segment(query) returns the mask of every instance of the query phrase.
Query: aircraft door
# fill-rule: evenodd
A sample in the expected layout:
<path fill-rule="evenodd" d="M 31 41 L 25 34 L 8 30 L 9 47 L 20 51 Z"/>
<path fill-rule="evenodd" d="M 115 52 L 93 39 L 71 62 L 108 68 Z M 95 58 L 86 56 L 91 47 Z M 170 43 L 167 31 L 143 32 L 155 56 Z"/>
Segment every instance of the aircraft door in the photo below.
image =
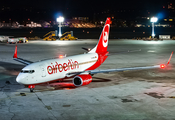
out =
<path fill-rule="evenodd" d="M 44 67 L 44 65 L 40 65 L 41 71 L 41 75 L 42 77 L 46 77 L 46 71 Z"/>

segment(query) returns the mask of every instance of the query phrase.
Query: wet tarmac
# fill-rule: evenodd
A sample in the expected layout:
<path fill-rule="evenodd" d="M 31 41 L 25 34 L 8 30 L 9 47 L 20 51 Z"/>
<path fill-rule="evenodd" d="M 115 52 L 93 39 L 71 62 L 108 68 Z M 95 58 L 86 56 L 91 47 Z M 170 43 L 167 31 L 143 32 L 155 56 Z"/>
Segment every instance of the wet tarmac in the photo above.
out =
<path fill-rule="evenodd" d="M 63 82 L 57 82 L 58 86 L 37 85 L 33 94 L 29 89 L 23 85 L 18 84 L 15 79 L 18 74 L 24 65 L 12 60 L 12 58 L 16 44 L 8 44 L 0 43 L 0 120 L 29 120 L 33 119 L 42 120 L 71 120 L 82 120 L 86 119 L 91 120 L 153 120 L 157 119 L 162 120 L 171 120 L 175 119 L 175 57 L 173 56 L 169 66 L 164 69 L 158 69 L 134 71 L 118 72 L 106 74 L 97 74 L 93 76 L 93 80 L 88 86 L 73 87 L 69 84 L 72 80 L 67 80 Z M 166 63 L 172 51 L 175 51 L 175 41 L 168 40 L 160 41 L 148 41 L 126 40 L 116 40 L 109 40 L 109 45 L 108 49 L 110 53 L 118 53 L 115 55 L 109 56 L 107 59 L 98 69 L 107 69 L 129 67 L 134 67 L 154 65 Z M 36 41 L 30 41 L 26 44 L 18 44 L 18 56 L 20 57 L 34 62 L 48 58 L 52 58 L 57 56 L 66 54 L 67 56 L 79 54 L 86 52 L 80 47 L 93 48 L 96 44 L 98 39 L 83 39 L 85 40 L 71 41 L 44 41 L 40 40 Z M 125 51 L 132 50 L 137 50 L 142 49 L 140 52 L 125 53 Z"/>

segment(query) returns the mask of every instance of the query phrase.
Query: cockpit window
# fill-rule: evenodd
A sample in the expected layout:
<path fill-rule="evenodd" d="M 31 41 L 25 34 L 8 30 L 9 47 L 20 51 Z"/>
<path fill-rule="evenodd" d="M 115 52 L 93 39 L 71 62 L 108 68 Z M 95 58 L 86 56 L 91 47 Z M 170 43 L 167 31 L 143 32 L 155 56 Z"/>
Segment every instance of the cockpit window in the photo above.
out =
<path fill-rule="evenodd" d="M 22 70 L 21 73 L 34 73 L 36 71 L 32 70 Z"/>

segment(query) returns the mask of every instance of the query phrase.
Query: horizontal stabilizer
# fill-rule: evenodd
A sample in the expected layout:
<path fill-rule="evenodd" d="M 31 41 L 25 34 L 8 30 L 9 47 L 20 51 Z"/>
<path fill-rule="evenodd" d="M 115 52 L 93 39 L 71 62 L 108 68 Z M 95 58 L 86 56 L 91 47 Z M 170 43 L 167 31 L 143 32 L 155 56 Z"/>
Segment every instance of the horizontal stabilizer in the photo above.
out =
<path fill-rule="evenodd" d="M 88 48 L 86 48 L 82 47 L 82 49 L 86 50 L 88 52 L 92 49 Z"/>

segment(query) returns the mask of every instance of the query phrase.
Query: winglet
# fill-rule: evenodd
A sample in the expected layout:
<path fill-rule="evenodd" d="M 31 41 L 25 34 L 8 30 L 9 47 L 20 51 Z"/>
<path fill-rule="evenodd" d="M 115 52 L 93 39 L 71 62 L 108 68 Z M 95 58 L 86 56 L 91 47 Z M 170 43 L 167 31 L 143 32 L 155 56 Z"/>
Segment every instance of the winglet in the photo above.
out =
<path fill-rule="evenodd" d="M 171 59 L 173 54 L 173 50 L 172 52 L 166 65 L 165 64 L 161 64 L 160 67 L 161 68 L 163 69 L 164 68 L 169 65 Z"/>
<path fill-rule="evenodd" d="M 169 59 L 167 63 L 167 66 L 169 64 L 173 54 L 173 50 L 172 52 Z"/>
<path fill-rule="evenodd" d="M 16 45 L 14 54 L 13 58 L 18 58 L 17 55 L 17 47 Z"/>

